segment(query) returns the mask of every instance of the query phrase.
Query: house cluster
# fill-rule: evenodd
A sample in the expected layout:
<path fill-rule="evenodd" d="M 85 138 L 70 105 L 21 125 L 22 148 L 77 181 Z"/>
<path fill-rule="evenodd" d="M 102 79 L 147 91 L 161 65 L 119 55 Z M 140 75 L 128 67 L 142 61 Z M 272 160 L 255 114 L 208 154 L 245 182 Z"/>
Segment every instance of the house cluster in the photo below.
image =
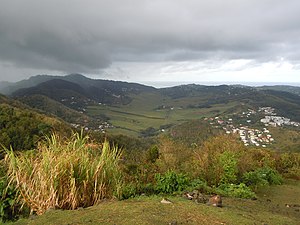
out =
<path fill-rule="evenodd" d="M 106 133 L 106 129 L 113 128 L 115 127 L 107 122 L 104 122 L 100 124 L 98 128 L 99 128 L 99 129 L 102 133 Z"/>
<path fill-rule="evenodd" d="M 250 127 L 241 127 L 234 130 L 233 129 L 233 133 L 238 133 L 241 139 L 245 146 L 254 145 L 258 147 L 259 146 L 265 147 L 269 144 L 271 144 L 274 140 L 269 130 L 265 128 L 263 130 L 248 128 Z"/>
<path fill-rule="evenodd" d="M 106 133 L 106 130 L 110 128 L 114 128 L 115 127 L 107 122 L 103 122 L 98 125 L 100 126 L 96 125 L 97 126 L 99 127 L 95 127 L 93 128 L 87 125 L 77 124 L 72 124 L 70 125 L 74 127 L 75 128 L 82 128 L 86 131 L 92 130 L 97 131 L 99 131 L 103 133 Z"/>
<path fill-rule="evenodd" d="M 64 105 L 71 106 L 71 108 L 75 109 L 76 110 L 80 112 L 78 113 L 84 113 L 86 112 L 86 108 L 85 107 L 91 104 L 93 104 L 93 101 L 90 99 L 79 99 L 73 96 L 69 97 L 71 98 L 64 98 L 60 100 Z"/>
<path fill-rule="evenodd" d="M 248 109 L 248 110 L 236 115 L 232 118 L 223 119 L 219 117 L 211 118 L 205 118 L 205 120 L 209 120 L 210 124 L 217 128 L 221 128 L 228 134 L 232 133 L 234 134 L 238 134 L 242 142 L 247 146 L 251 145 L 265 147 L 275 141 L 272 135 L 267 127 L 270 126 L 276 127 L 277 126 L 283 126 L 283 125 L 300 127 L 300 123 L 294 122 L 287 118 L 279 116 L 275 113 L 275 109 L 271 107 L 260 107 L 257 111 L 252 109 Z M 263 129 L 254 128 L 255 126 L 259 127 L 259 122 L 261 122 L 265 125 Z M 257 118 L 261 118 L 260 120 Z"/>
<path fill-rule="evenodd" d="M 271 126 L 275 127 L 280 126 L 291 126 L 300 127 L 300 123 L 298 122 L 291 121 L 289 118 L 286 118 L 281 116 L 277 116 L 276 112 L 275 114 L 275 109 L 270 107 L 262 107 L 257 111 L 262 112 L 265 114 L 265 117 L 260 120 L 261 123 L 264 123 L 265 126 Z"/>

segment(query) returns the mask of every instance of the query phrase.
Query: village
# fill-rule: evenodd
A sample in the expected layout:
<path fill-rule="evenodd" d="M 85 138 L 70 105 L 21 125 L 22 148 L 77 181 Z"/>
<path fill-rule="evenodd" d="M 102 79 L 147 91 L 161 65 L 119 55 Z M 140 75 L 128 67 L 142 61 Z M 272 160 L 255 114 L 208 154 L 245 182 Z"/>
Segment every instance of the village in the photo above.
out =
<path fill-rule="evenodd" d="M 238 134 L 241 140 L 245 146 L 260 146 L 264 148 L 271 144 L 276 140 L 272 136 L 268 127 L 276 127 L 289 126 L 300 127 L 300 123 L 292 121 L 288 118 L 283 117 L 279 116 L 275 113 L 275 109 L 271 107 L 259 107 L 258 110 L 249 109 L 239 114 L 235 114 L 232 118 L 228 118 L 224 119 L 219 116 L 212 118 L 203 119 L 209 121 L 210 125 L 212 125 L 216 128 L 221 128 L 228 134 Z"/>
<path fill-rule="evenodd" d="M 220 128 L 224 130 L 227 134 L 238 134 L 245 146 L 257 146 L 266 147 L 271 144 L 275 141 L 268 127 L 280 127 L 287 126 L 300 127 L 300 123 L 298 122 L 292 121 L 288 118 L 279 115 L 275 112 L 275 108 L 269 107 L 260 107 L 257 109 L 248 109 L 244 111 L 239 113 L 235 113 L 230 116 L 219 116 L 208 118 L 203 118 L 216 128 Z M 106 133 L 107 130 L 115 127 L 107 121 L 99 121 L 92 124 L 86 119 L 80 123 L 72 124 L 71 125 L 76 128 L 83 127 L 86 131 L 90 130 L 99 131 L 102 133 Z M 85 99 L 78 103 L 73 95 L 70 99 L 61 99 L 62 102 L 70 102 L 71 105 L 76 106 L 78 111 L 83 114 L 87 113 L 86 112 L 86 106 L 90 105 L 91 99 Z M 99 102 L 98 105 L 106 105 Z M 161 106 L 163 110 L 167 106 Z M 170 107 L 170 111 L 174 109 L 174 107 Z M 160 132 L 166 132 L 163 128 Z"/>

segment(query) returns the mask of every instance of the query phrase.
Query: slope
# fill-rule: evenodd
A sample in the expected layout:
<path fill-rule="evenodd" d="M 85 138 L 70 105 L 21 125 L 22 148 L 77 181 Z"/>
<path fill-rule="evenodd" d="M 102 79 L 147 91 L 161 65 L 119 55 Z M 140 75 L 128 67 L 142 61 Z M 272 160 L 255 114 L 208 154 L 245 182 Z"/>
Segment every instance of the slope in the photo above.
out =
<path fill-rule="evenodd" d="M 9 149 L 10 145 L 14 150 L 20 150 L 31 149 L 36 146 L 38 140 L 45 135 L 49 135 L 52 130 L 56 131 L 63 134 L 70 132 L 70 127 L 61 120 L 56 118 L 44 115 L 25 105 L 15 100 L 10 99 L 4 96 L 0 95 L 0 144 Z"/>

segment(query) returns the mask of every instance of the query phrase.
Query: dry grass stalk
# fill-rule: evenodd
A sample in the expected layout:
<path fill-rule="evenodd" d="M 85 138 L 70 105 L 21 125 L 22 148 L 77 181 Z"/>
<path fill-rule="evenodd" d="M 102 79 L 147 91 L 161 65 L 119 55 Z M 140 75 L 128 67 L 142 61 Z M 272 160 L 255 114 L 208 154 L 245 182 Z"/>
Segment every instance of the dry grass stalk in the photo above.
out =
<path fill-rule="evenodd" d="M 87 144 L 88 138 L 81 135 L 77 134 L 70 140 L 63 142 L 57 135 L 53 134 L 45 143 L 41 143 L 36 151 L 26 152 L 20 153 L 16 155 L 11 151 L 7 151 L 6 162 L 8 164 L 10 181 L 14 183 L 20 191 L 20 199 L 34 211 L 40 214 L 51 208 L 68 209 L 75 209 L 79 207 L 85 207 L 93 205 L 105 198 L 111 198 L 114 196 L 119 196 L 122 185 L 122 177 L 119 167 L 120 151 L 116 147 L 111 148 L 108 142 L 104 142 L 101 148 L 97 150 L 89 148 Z"/>

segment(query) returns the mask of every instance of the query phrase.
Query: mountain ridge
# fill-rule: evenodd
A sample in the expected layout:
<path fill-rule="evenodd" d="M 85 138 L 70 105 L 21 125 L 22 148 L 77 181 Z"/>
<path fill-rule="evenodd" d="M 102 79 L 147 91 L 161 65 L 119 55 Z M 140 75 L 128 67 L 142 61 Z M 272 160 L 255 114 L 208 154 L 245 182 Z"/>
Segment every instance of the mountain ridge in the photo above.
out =
<path fill-rule="evenodd" d="M 96 127 L 108 127 L 115 126 L 116 130 L 134 131 L 136 133 L 143 133 L 155 127 L 156 132 L 160 128 L 192 119 L 196 119 L 206 116 L 217 116 L 223 113 L 227 113 L 234 114 L 236 110 L 243 108 L 256 108 L 268 106 L 276 109 L 279 114 L 296 121 L 300 121 L 300 96 L 295 93 L 267 88 L 261 88 L 239 85 L 228 85 L 210 86 L 194 84 L 181 85 L 167 88 L 156 88 L 140 84 L 117 81 L 91 79 L 79 74 L 71 74 L 64 77 L 58 76 L 37 76 L 36 78 L 40 83 L 34 86 L 27 88 L 23 88 L 13 92 L 10 96 L 24 102 L 30 106 L 46 112 L 50 112 L 65 120 L 69 117 L 73 118 L 67 122 L 95 129 L 99 129 Z M 80 118 L 87 115 L 88 119 L 75 119 L 76 115 Z M 90 123 L 81 122 L 86 120 L 90 121 Z M 31 81 L 35 79 L 31 77 Z"/>

